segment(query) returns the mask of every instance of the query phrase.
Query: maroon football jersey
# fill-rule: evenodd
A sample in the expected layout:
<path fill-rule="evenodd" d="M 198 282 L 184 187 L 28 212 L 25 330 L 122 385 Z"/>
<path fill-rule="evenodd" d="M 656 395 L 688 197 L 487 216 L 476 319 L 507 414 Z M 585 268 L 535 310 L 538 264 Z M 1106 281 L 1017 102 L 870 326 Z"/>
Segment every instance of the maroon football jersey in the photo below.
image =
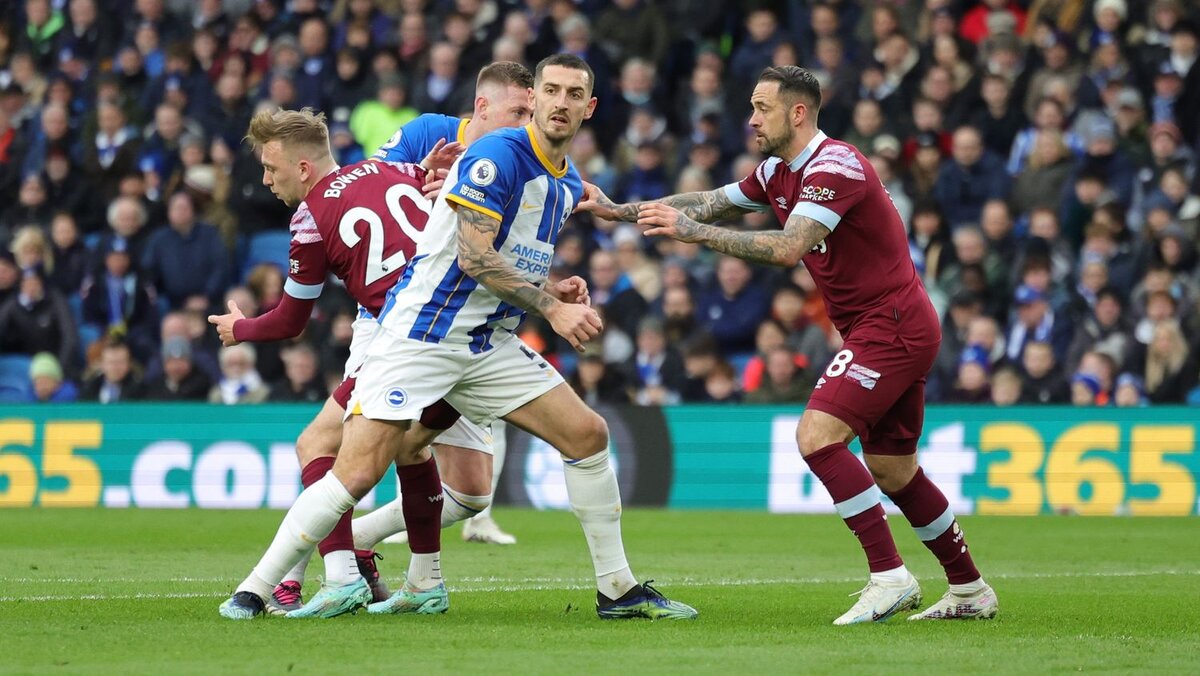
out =
<path fill-rule="evenodd" d="M 783 224 L 792 214 L 813 218 L 832 230 L 825 240 L 802 258 L 822 293 L 831 320 L 844 337 L 868 332 L 890 343 L 898 334 L 906 344 L 916 346 L 937 343 L 940 339 L 940 324 L 910 256 L 904 223 L 872 166 L 855 147 L 819 132 L 801 154 L 789 163 L 774 156 L 761 163 L 753 174 L 724 188 L 727 196 L 740 207 L 758 209 L 769 206 Z"/>
<path fill-rule="evenodd" d="M 290 271 L 284 291 L 295 298 L 314 299 L 318 297 L 328 273 L 332 273 L 343 282 L 351 297 L 374 315 L 378 315 L 389 291 L 396 283 L 416 248 L 416 242 L 427 223 L 432 204 L 422 195 L 423 171 L 416 165 L 367 160 L 336 170 L 317 183 L 298 207 L 291 221 Z"/>

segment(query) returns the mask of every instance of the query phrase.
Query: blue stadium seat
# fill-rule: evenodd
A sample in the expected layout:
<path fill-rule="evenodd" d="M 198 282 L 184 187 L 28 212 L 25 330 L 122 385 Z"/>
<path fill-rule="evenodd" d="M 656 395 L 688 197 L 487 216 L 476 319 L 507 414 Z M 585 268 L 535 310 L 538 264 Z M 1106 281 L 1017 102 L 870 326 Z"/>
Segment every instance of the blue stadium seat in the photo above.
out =
<path fill-rule="evenodd" d="M 291 235 L 286 231 L 276 231 L 256 234 L 250 238 L 246 258 L 242 265 L 241 272 L 241 279 L 243 283 L 250 271 L 260 263 L 270 263 L 276 265 L 286 277 L 288 270 L 288 258 Z"/>
<path fill-rule="evenodd" d="M 5 354 L 0 356 L 0 402 L 21 402 L 30 401 L 33 397 L 32 383 L 29 378 L 29 373 L 31 357 L 26 355 Z"/>

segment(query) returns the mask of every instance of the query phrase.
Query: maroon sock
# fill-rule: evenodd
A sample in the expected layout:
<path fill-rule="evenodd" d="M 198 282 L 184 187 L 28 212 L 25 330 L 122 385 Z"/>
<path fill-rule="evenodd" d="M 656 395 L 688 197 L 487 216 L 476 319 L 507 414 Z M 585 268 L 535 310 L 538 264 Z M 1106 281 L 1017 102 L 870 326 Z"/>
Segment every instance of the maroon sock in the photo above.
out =
<path fill-rule="evenodd" d="M 435 460 L 431 457 L 428 461 L 415 465 L 397 466 L 396 470 L 400 483 L 403 516 L 407 527 L 410 549 L 414 553 L 435 553 L 440 551 L 441 515 L 443 504 L 442 485 Z"/>
<path fill-rule="evenodd" d="M 845 443 L 837 443 L 825 447 L 804 458 L 812 471 L 821 481 L 832 497 L 836 509 L 852 532 L 859 540 L 867 556 L 870 571 L 874 573 L 895 569 L 903 565 L 886 521 L 886 516 L 879 500 L 879 492 L 868 470 L 850 451 Z"/>
<path fill-rule="evenodd" d="M 961 530 L 944 495 L 919 467 L 914 477 L 904 488 L 888 495 L 906 517 L 922 541 L 937 558 L 945 570 L 950 584 L 964 584 L 978 580 L 981 576 L 974 564 Z"/>
<path fill-rule="evenodd" d="M 318 550 L 322 556 L 332 551 L 353 549 L 353 537 L 352 526 L 353 510 L 351 509 L 342 515 L 331 533 L 319 543 Z M 303 486 L 307 488 L 325 476 L 335 463 L 336 458 L 325 456 L 314 459 L 304 466 L 301 473 L 301 481 Z"/>

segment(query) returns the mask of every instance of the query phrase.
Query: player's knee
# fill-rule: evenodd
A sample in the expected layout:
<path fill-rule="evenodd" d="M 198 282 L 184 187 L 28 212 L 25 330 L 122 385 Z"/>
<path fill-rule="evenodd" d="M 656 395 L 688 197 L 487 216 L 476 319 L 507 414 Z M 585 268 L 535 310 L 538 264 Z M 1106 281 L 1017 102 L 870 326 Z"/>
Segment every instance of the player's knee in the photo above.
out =
<path fill-rule="evenodd" d="M 801 455 L 805 457 L 836 443 L 848 443 L 853 437 L 853 433 L 844 423 L 830 415 L 810 410 L 805 412 L 797 426 L 796 439 Z"/>
<path fill-rule="evenodd" d="M 336 455 L 336 448 L 328 449 L 329 444 L 322 443 L 320 435 L 312 432 L 306 429 L 297 440 L 295 450 L 301 467 L 303 467 L 316 458 L 327 456 L 331 457 Z"/>
<path fill-rule="evenodd" d="M 578 434 L 578 440 L 571 451 L 577 451 L 579 458 L 589 457 L 607 449 L 609 440 L 609 433 L 606 421 L 599 414 L 592 413 L 580 426 Z"/>
<path fill-rule="evenodd" d="M 335 474 L 346 490 L 356 499 L 362 499 L 378 482 L 381 477 L 372 469 L 367 467 L 353 467 L 339 470 L 335 466 Z"/>

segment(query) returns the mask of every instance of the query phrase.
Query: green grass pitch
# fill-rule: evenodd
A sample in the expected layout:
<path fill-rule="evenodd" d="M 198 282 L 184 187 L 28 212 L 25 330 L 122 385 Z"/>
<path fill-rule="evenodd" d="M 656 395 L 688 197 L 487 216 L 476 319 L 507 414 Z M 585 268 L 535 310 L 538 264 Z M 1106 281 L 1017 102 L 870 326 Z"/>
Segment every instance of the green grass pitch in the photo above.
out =
<path fill-rule="evenodd" d="M 0 674 L 362 673 L 369 674 L 894 673 L 1200 672 L 1200 526 L 1195 519 L 967 517 L 961 520 L 978 563 L 1000 596 L 1002 613 L 995 622 L 916 623 L 896 618 L 886 624 L 835 629 L 829 621 L 849 607 L 866 574 L 859 546 L 835 516 L 775 516 L 758 513 L 626 511 L 625 542 L 635 574 L 701 610 L 697 622 L 606 622 L 595 618 L 590 564 L 578 525 L 570 514 L 500 510 L 497 518 L 521 540 L 506 548 L 463 543 L 458 528 L 446 532 L 443 565 L 452 589 L 452 608 L 446 616 L 376 617 L 361 614 L 329 620 L 259 619 L 239 624 L 219 618 L 216 607 L 259 557 L 281 518 L 281 512 L 55 510 L 0 511 Z M 931 603 L 946 589 L 939 567 L 900 518 L 892 518 L 900 547 Z M 382 569 L 394 581 L 407 566 L 407 548 L 386 544 Z M 323 566 L 314 560 L 306 593 L 311 594 Z"/>

